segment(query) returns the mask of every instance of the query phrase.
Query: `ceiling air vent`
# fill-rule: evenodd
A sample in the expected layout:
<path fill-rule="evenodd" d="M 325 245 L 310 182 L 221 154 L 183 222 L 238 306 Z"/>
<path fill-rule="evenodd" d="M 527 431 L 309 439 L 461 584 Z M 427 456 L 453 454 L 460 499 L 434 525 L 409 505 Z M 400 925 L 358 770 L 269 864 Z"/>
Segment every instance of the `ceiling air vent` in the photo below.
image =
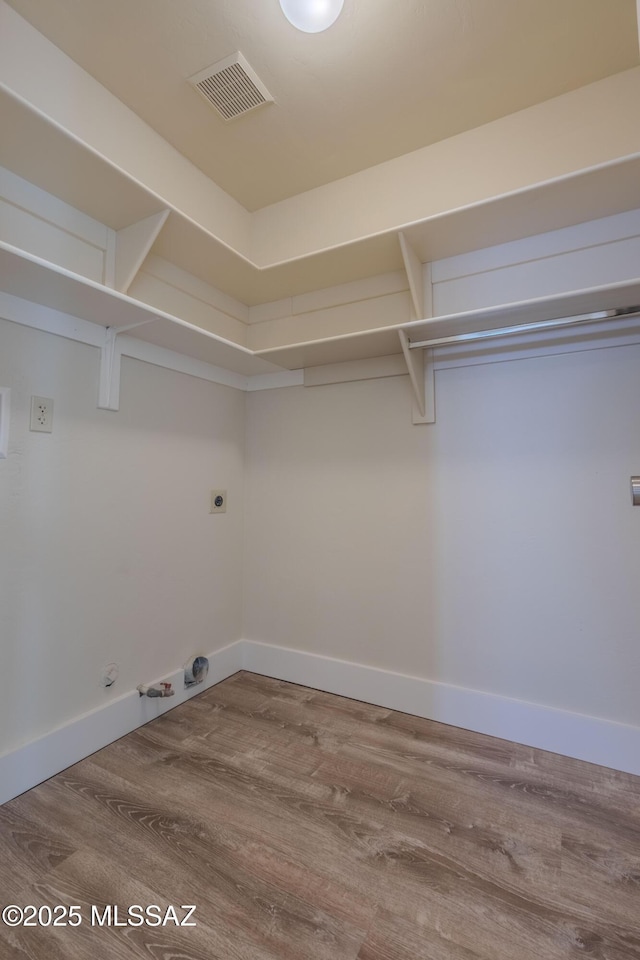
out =
<path fill-rule="evenodd" d="M 273 98 L 243 56 L 238 52 L 207 68 L 188 80 L 208 102 L 213 105 L 225 120 L 231 120 L 269 102 L 273 102 Z"/>

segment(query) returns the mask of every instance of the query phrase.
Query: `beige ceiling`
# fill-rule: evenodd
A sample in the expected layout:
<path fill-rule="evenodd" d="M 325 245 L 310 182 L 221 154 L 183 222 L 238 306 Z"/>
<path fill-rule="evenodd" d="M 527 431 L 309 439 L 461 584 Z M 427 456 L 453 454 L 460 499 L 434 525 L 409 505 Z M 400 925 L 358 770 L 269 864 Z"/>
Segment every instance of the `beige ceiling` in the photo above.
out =
<path fill-rule="evenodd" d="M 315 35 L 300 34 L 284 19 L 277 0 L 8 0 L 11 6 L 120 99 L 237 200 L 252 211 L 639 64 L 636 0 L 345 0 L 343 15 L 329 31 Z M 277 102 L 225 124 L 186 82 L 186 78 L 240 49 Z"/>

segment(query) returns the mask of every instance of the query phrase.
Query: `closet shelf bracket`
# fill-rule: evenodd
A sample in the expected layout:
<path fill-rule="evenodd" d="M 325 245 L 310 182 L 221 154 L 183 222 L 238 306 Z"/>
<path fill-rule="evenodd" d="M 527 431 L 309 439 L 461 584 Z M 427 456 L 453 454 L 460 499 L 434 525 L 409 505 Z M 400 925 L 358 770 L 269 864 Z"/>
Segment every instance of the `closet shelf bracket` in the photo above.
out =
<path fill-rule="evenodd" d="M 435 423 L 435 381 L 432 349 L 412 349 L 408 334 L 400 328 L 399 333 L 401 345 L 408 371 L 412 389 L 413 401 L 412 422 L 416 424 Z"/>
<path fill-rule="evenodd" d="M 126 294 L 167 220 L 170 210 L 166 208 L 159 212 L 119 230 L 110 232 L 107 256 L 106 285 L 122 293 Z"/>
<path fill-rule="evenodd" d="M 101 347 L 101 353 L 99 375 L 98 408 L 115 412 L 119 411 L 120 393 L 120 379 L 122 351 L 121 334 L 151 322 L 157 318 L 152 317 L 148 319 L 125 327 L 106 327 L 104 341 Z"/>
<path fill-rule="evenodd" d="M 413 424 L 435 423 L 435 391 L 433 361 L 433 351 L 429 349 L 420 350 L 412 349 L 408 335 L 404 330 L 399 329 L 400 341 L 411 383 L 413 398 Z M 412 310 L 417 320 L 432 318 L 433 310 L 431 263 L 423 263 L 405 233 L 399 231 L 398 237 L 404 265 L 408 280 L 411 297 Z"/>

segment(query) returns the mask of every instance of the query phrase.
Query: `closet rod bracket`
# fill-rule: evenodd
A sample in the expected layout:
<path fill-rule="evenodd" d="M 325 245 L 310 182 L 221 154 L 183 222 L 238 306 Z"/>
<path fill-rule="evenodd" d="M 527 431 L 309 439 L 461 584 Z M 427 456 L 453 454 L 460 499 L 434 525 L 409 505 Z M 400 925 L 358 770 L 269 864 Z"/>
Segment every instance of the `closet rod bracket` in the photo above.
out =
<path fill-rule="evenodd" d="M 400 328 L 399 333 L 400 341 L 411 383 L 413 399 L 413 405 L 412 420 L 413 424 L 435 423 L 435 381 L 432 349 L 412 349 L 408 334 Z"/>

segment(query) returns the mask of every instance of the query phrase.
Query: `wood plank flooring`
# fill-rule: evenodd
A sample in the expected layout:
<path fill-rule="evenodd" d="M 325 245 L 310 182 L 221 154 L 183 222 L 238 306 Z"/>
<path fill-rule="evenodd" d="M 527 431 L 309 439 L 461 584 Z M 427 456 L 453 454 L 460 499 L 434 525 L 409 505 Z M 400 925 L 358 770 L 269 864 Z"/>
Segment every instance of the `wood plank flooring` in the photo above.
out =
<path fill-rule="evenodd" d="M 256 675 L 240 673 L 0 808 L 0 905 L 79 905 L 82 923 L 75 927 L 0 927 L 0 960 L 421 960 L 551 960 L 584 957 L 606 960 L 640 959 L 640 778 Z M 196 905 L 195 927 L 127 925 L 127 908 L 158 904 L 161 917 L 168 906 Z M 92 906 L 117 905 L 123 927 L 91 925 Z"/>

